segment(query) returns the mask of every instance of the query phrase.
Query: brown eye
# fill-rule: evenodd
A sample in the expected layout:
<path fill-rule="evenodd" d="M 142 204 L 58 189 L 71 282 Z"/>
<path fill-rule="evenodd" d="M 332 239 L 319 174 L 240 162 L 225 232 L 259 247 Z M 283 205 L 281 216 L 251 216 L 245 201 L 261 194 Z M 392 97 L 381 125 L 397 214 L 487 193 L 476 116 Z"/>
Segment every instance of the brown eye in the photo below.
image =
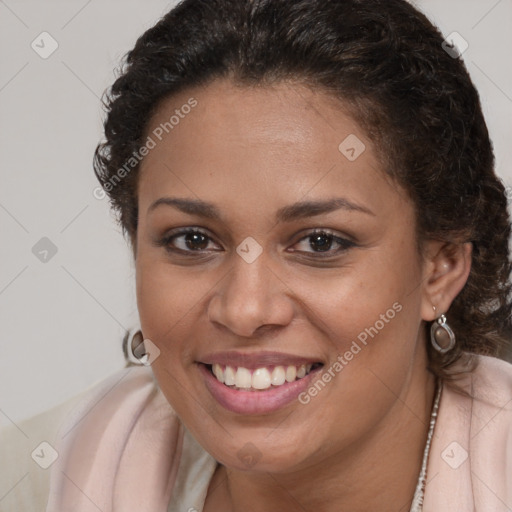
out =
<path fill-rule="evenodd" d="M 207 233 L 196 228 L 191 228 L 189 229 L 183 229 L 180 231 L 169 233 L 158 242 L 158 245 L 165 247 L 167 251 L 172 252 L 191 253 L 195 252 L 199 253 L 204 252 L 209 252 L 212 250 L 219 251 L 218 247 Z"/>
<path fill-rule="evenodd" d="M 320 233 L 309 236 L 311 249 L 312 248 L 322 252 L 327 251 L 332 247 L 333 238 L 331 235 L 324 233 Z"/>
<path fill-rule="evenodd" d="M 197 232 L 187 233 L 187 234 L 183 235 L 185 245 L 188 249 L 193 250 L 203 250 L 207 248 L 208 244 L 208 237 L 202 233 Z"/>
<path fill-rule="evenodd" d="M 329 231 L 320 230 L 310 233 L 304 237 L 295 245 L 301 247 L 293 252 L 302 252 L 312 254 L 318 254 L 323 253 L 327 256 L 335 255 L 345 251 L 356 245 L 354 242 L 337 236 Z"/>

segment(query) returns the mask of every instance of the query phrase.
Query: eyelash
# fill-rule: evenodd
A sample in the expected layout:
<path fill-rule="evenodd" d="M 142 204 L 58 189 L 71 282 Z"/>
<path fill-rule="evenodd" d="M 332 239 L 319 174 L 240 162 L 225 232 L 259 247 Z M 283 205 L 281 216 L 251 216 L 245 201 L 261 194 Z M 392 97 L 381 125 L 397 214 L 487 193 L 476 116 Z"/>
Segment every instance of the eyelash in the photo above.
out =
<path fill-rule="evenodd" d="M 331 239 L 331 242 L 339 244 L 340 248 L 335 251 L 292 251 L 301 253 L 314 254 L 316 259 L 331 257 L 345 252 L 349 249 L 356 246 L 354 242 L 337 236 L 328 229 L 314 229 L 295 243 L 295 245 L 316 235 L 322 235 Z M 163 247 L 169 252 L 183 254 L 192 257 L 199 255 L 206 250 L 187 250 L 170 247 L 173 240 L 188 234 L 197 234 L 205 236 L 209 241 L 213 241 L 207 232 L 200 229 L 191 227 L 192 228 L 184 228 L 179 231 L 166 234 L 162 239 L 157 242 L 157 245 Z"/>

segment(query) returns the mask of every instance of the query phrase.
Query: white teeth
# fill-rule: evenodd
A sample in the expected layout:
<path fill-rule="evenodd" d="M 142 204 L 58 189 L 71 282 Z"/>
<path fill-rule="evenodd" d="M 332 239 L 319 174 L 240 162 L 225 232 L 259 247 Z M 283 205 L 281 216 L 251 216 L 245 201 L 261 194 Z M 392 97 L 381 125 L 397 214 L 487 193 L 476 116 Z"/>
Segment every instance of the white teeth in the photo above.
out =
<path fill-rule="evenodd" d="M 247 369 L 242 367 L 238 367 L 235 378 L 235 383 L 236 387 L 241 388 L 247 388 L 245 389 L 251 388 L 252 383 L 251 372 Z"/>
<path fill-rule="evenodd" d="M 296 380 L 297 374 L 297 368 L 294 366 L 288 366 L 286 369 L 285 377 L 287 382 L 292 382 Z"/>
<path fill-rule="evenodd" d="M 275 386 L 283 385 L 286 380 L 285 377 L 285 370 L 283 366 L 276 366 L 273 370 L 271 376 L 271 384 Z"/>
<path fill-rule="evenodd" d="M 313 364 L 295 366 L 291 365 L 287 366 L 276 366 L 271 370 L 265 367 L 252 370 L 242 367 L 237 368 L 230 366 L 224 367 L 218 363 L 214 363 L 211 368 L 213 374 L 219 382 L 223 383 L 228 386 L 246 390 L 264 390 L 268 389 L 272 386 L 276 387 L 303 378 L 311 371 Z"/>
<path fill-rule="evenodd" d="M 224 372 L 224 383 L 229 386 L 235 385 L 235 377 L 236 373 L 233 367 L 229 366 L 226 366 L 226 368 Z"/>
<path fill-rule="evenodd" d="M 259 368 L 254 371 L 252 375 L 252 387 L 259 390 L 266 389 L 270 388 L 271 384 L 271 376 L 269 370 L 266 368 Z"/>
<path fill-rule="evenodd" d="M 225 380 L 224 373 L 221 366 L 218 364 L 213 364 L 212 370 L 217 379 L 222 383 L 224 383 L 224 378 Z"/>

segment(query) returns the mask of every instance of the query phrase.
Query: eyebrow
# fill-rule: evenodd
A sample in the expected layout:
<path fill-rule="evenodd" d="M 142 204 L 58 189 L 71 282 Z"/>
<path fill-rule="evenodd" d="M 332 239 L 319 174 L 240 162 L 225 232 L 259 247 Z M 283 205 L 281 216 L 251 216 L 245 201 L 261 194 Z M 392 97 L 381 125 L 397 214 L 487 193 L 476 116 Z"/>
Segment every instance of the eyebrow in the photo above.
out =
<path fill-rule="evenodd" d="M 297 202 L 279 209 L 276 214 L 276 221 L 281 222 L 290 222 L 297 219 L 301 219 L 320 215 L 342 209 L 350 211 L 356 211 L 370 215 L 375 216 L 373 212 L 364 206 L 354 203 L 344 198 L 334 198 L 329 200 L 317 201 L 305 201 Z M 194 215 L 214 220 L 221 220 L 222 216 L 219 209 L 213 204 L 202 200 L 171 197 L 162 197 L 151 204 L 148 209 L 148 213 L 163 205 L 173 207 L 189 215 Z"/>

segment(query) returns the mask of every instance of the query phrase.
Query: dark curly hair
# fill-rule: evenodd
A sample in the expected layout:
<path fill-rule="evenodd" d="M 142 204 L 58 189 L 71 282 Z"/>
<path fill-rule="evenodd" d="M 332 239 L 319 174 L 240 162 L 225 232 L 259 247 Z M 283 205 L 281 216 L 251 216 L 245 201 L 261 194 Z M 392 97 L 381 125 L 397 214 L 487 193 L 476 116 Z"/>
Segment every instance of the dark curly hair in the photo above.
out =
<path fill-rule="evenodd" d="M 107 115 L 104 125 L 106 139 L 96 149 L 93 168 L 134 248 L 137 225 L 137 165 L 121 174 L 120 170 L 144 143 L 149 122 L 163 100 L 187 88 L 210 83 L 217 78 L 227 78 L 241 86 L 262 85 L 285 81 L 304 84 L 315 90 L 321 90 L 342 101 L 376 146 L 386 172 L 407 190 L 416 207 L 418 242 L 431 239 L 455 243 L 472 242 L 472 266 L 468 281 L 452 305 L 447 318 L 457 336 L 456 348 L 442 357 L 428 345 L 430 368 L 438 376 L 449 377 L 456 361 L 469 352 L 497 356 L 508 341 L 511 322 L 509 238 L 510 228 L 505 188 L 494 172 L 494 155 L 477 92 L 461 59 L 444 51 L 442 35 L 427 18 L 404 0 L 184 0 L 139 38 L 120 69 L 120 74 L 103 101 Z M 476 359 L 469 355 L 468 368 Z"/>

